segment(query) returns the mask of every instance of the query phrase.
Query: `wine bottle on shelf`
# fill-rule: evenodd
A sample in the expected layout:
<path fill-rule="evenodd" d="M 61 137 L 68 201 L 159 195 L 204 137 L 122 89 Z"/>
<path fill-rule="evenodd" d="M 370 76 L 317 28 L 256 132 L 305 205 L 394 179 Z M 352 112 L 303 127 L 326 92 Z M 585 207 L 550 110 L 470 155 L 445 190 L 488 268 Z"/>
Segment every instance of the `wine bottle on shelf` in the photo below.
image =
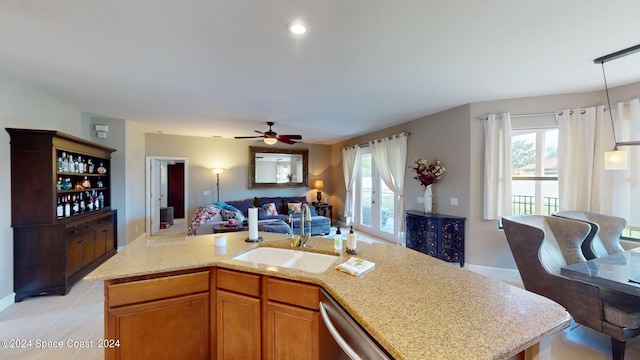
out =
<path fill-rule="evenodd" d="M 81 172 L 80 167 L 80 156 L 79 156 L 74 159 L 75 172 L 77 173 Z"/>
<path fill-rule="evenodd" d="M 69 197 L 68 195 L 64 197 L 64 215 L 65 217 L 69 217 L 71 214 L 71 205 L 69 201 Z"/>
<path fill-rule="evenodd" d="M 94 165 L 91 158 L 90 160 L 89 158 L 88 163 L 88 168 L 87 172 L 89 173 L 93 173 L 94 171 Z"/>
<path fill-rule="evenodd" d="M 58 158 L 57 159 L 57 170 L 58 172 L 62 172 L 63 171 L 62 168 L 62 154 L 59 154 Z"/>
<path fill-rule="evenodd" d="M 100 208 L 104 208 L 104 197 L 102 192 L 101 191 L 98 197 L 100 206 Z"/>
<path fill-rule="evenodd" d="M 59 219 L 63 217 L 64 217 L 64 208 L 62 202 L 62 200 L 60 196 L 58 196 L 57 199 L 57 205 L 56 210 L 57 218 Z"/>

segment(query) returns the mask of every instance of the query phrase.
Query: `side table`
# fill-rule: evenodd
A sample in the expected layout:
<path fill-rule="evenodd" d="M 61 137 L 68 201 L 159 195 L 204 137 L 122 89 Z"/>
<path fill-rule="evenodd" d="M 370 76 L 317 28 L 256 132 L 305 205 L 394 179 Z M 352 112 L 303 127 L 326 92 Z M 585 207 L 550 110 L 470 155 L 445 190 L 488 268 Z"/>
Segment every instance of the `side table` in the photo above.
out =
<path fill-rule="evenodd" d="M 327 211 L 329 212 L 329 216 L 332 226 L 333 221 L 332 210 L 333 206 L 332 205 L 313 202 L 312 204 L 316 209 L 318 211 L 319 215 L 326 216 Z"/>

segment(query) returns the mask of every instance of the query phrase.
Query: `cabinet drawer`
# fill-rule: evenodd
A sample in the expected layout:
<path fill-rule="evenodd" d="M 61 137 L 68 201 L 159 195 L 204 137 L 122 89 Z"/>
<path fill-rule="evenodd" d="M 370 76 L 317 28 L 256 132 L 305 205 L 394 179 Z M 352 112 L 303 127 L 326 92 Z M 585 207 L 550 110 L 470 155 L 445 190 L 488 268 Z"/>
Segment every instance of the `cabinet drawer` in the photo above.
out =
<path fill-rule="evenodd" d="M 317 286 L 274 278 L 269 277 L 267 281 L 267 296 L 268 300 L 271 300 L 317 310 L 319 309 L 319 289 Z"/>
<path fill-rule="evenodd" d="M 112 307 L 149 301 L 202 292 L 207 292 L 209 289 L 209 271 L 202 272 L 170 276 L 152 279 L 144 280 L 108 285 L 108 296 L 107 303 L 108 307 Z"/>
<path fill-rule="evenodd" d="M 258 275 L 239 272 L 223 269 L 217 269 L 217 288 L 251 296 L 258 297 L 260 296 L 260 276 Z"/>

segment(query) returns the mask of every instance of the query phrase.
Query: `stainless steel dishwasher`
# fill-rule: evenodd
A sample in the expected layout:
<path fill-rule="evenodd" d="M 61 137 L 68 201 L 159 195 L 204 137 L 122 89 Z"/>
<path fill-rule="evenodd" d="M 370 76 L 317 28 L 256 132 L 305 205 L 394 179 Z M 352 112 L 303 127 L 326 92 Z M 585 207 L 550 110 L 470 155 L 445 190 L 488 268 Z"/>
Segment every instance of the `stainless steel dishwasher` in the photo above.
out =
<path fill-rule="evenodd" d="M 321 325 L 321 331 L 327 331 L 335 341 L 339 348 L 339 354 L 332 354 L 332 359 L 340 360 L 345 359 L 360 360 L 393 359 L 370 335 L 366 333 L 336 301 L 327 293 L 322 288 L 320 299 L 320 312 L 323 321 Z"/>

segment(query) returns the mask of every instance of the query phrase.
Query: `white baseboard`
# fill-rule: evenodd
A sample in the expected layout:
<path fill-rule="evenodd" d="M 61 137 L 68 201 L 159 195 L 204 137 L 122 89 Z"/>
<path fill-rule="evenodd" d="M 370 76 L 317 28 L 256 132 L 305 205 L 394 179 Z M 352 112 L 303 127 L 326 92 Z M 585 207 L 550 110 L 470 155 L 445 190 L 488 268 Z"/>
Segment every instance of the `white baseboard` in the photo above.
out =
<path fill-rule="evenodd" d="M 12 292 L 12 293 L 8 295 L 1 299 L 0 300 L 0 312 L 6 309 L 15 303 L 15 293 Z"/>

